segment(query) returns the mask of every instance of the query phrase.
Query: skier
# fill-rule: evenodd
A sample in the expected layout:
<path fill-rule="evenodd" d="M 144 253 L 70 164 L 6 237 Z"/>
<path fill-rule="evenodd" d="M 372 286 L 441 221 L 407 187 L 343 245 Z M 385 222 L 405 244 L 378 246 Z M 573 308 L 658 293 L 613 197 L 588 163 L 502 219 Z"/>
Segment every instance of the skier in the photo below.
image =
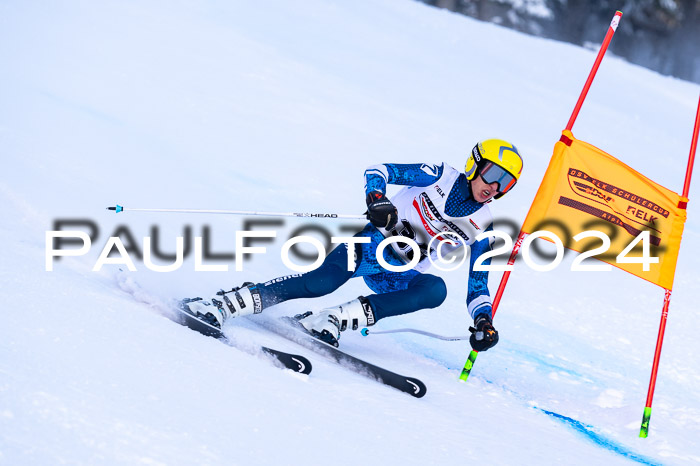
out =
<path fill-rule="evenodd" d="M 334 291 L 351 278 L 361 276 L 374 293 L 331 308 L 306 312 L 294 317 L 310 334 L 336 347 L 342 331 L 373 325 L 380 319 L 440 306 L 446 298 L 446 284 L 440 277 L 422 272 L 430 266 L 430 257 L 435 258 L 439 240 L 445 240 L 448 249 L 456 249 L 463 243 L 471 247 L 467 300 L 467 309 L 474 321 L 469 342 L 476 351 L 485 351 L 498 343 L 498 333 L 493 326 L 491 301 L 487 284 L 489 272 L 473 270 L 475 260 L 491 249 L 492 237 L 474 241 L 479 233 L 492 230 L 492 216 L 487 204 L 509 192 L 519 179 L 524 163 L 515 145 L 499 139 L 487 139 L 476 144 L 467 160 L 464 173 L 447 165 L 407 164 L 382 164 L 369 167 L 365 172 L 365 184 L 368 224 L 355 236 L 369 238 L 369 242 L 355 245 L 341 244 L 330 253 L 318 269 L 302 274 L 289 275 L 261 283 L 247 283 L 227 291 L 221 290 L 208 301 L 198 298 L 183 305 L 196 317 L 220 329 L 228 318 L 260 313 L 271 306 L 292 299 L 324 296 Z M 415 241 L 421 250 L 418 264 L 407 272 L 392 272 L 381 266 L 376 257 L 377 247 L 381 241 L 392 236 L 402 236 Z M 389 265 L 400 266 L 412 261 L 415 251 L 407 244 L 397 241 L 384 249 L 383 258 Z M 405 185 L 391 200 L 385 196 L 387 184 Z M 348 257 L 352 253 L 354 261 L 354 271 L 348 271 Z"/>

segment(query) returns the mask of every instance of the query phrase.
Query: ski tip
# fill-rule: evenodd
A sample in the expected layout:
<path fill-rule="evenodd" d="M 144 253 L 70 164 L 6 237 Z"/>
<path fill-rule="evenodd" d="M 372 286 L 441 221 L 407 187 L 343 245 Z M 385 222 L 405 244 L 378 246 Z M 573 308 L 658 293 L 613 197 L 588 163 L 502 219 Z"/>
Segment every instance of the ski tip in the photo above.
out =
<path fill-rule="evenodd" d="M 298 355 L 295 355 L 290 358 L 297 363 L 298 367 L 296 368 L 296 372 L 307 375 L 311 373 L 312 369 L 312 365 L 310 361 L 306 358 L 302 357 Z"/>
<path fill-rule="evenodd" d="M 112 206 L 105 208 L 108 210 L 114 211 L 117 213 L 119 213 L 123 211 L 123 206 L 117 205 L 116 206 Z"/>
<path fill-rule="evenodd" d="M 369 332 L 369 329 L 365 328 L 362 328 L 360 332 L 362 336 L 368 336 Z"/>
<path fill-rule="evenodd" d="M 308 359 L 300 355 L 283 352 L 262 345 L 262 351 L 274 358 L 286 368 L 298 373 L 307 375 L 311 373 L 312 369 L 312 364 Z"/>
<path fill-rule="evenodd" d="M 412 389 L 408 393 L 417 398 L 422 398 L 427 392 L 427 387 L 423 382 L 418 379 L 410 377 L 406 377 L 406 380 Z"/>

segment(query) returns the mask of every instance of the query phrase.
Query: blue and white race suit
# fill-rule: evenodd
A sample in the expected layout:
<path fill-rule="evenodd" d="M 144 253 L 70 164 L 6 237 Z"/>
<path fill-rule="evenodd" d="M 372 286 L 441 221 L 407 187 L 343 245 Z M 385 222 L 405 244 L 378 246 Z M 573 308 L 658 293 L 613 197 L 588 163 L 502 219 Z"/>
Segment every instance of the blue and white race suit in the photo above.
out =
<path fill-rule="evenodd" d="M 489 272 L 472 270 L 476 259 L 491 248 L 491 238 L 474 241 L 478 234 L 492 229 L 492 216 L 487 205 L 477 202 L 472 198 L 466 174 L 447 165 L 407 164 L 380 164 L 369 167 L 365 173 L 365 193 L 376 191 L 385 193 L 388 184 L 405 186 L 397 194 L 390 197 L 398 212 L 398 223 L 390 230 L 375 227 L 371 223 L 355 236 L 370 237 L 370 242 L 355 245 L 354 251 L 349 251 L 347 243 L 336 247 L 326 258 L 320 268 L 310 272 L 283 277 L 255 285 L 266 307 L 291 299 L 322 296 L 331 293 L 351 278 L 361 276 L 374 294 L 367 296 L 377 320 L 386 317 L 404 314 L 422 309 L 439 307 L 446 297 L 446 285 L 440 277 L 425 273 L 431 264 L 430 257 L 435 260 L 440 239 L 447 239 L 440 252 L 443 257 L 453 249 L 469 246 L 471 250 L 466 303 L 472 317 L 482 313 L 491 313 L 491 301 L 487 284 Z M 418 243 L 420 257 L 417 266 L 403 272 L 391 272 L 381 266 L 376 258 L 377 247 L 385 239 L 394 236 L 404 236 Z M 383 258 L 390 265 L 404 265 L 411 262 L 416 252 L 404 242 L 397 242 L 384 249 Z M 353 254 L 355 261 L 355 271 L 347 271 L 348 254 Z"/>

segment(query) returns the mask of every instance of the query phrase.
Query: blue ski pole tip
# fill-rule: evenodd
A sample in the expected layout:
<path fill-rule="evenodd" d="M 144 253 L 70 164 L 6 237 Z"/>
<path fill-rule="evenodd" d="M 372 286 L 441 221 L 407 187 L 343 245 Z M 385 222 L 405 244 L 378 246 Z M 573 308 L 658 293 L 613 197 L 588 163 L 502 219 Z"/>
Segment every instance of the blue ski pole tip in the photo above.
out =
<path fill-rule="evenodd" d="M 117 213 L 121 212 L 123 211 L 123 207 L 119 205 L 114 206 L 116 207 L 107 207 L 107 210 L 111 210 L 116 212 Z"/>
<path fill-rule="evenodd" d="M 362 328 L 364 329 L 361 329 L 360 333 L 364 336 L 368 336 L 369 332 L 370 331 L 366 328 Z"/>

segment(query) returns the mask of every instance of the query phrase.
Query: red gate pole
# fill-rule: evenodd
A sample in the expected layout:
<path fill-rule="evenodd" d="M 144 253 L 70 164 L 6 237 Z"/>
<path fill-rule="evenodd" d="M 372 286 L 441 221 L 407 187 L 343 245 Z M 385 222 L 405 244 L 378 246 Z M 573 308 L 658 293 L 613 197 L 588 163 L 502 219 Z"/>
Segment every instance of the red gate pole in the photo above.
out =
<path fill-rule="evenodd" d="M 565 129 L 571 131 L 571 130 L 589 90 L 595 76 L 619 23 L 621 17 L 623 13 L 617 10 L 612 20 L 592 68 L 582 91 L 576 104 L 573 112 Z"/>
<path fill-rule="evenodd" d="M 699 96 L 698 107 L 696 113 L 696 118 L 694 126 L 694 131 L 691 143 L 691 147 L 689 157 L 684 184 L 682 195 L 686 199 L 688 198 L 690 185 L 695 157 L 697 149 L 698 140 L 698 136 L 700 131 L 700 98 Z"/>
<path fill-rule="evenodd" d="M 506 270 L 503 275 L 495 296 L 494 297 L 492 307 L 492 319 L 495 314 L 499 305 L 502 296 L 511 273 L 511 270 Z M 521 230 L 516 241 L 510 257 L 508 263 L 509 267 L 513 265 L 516 259 L 516 257 L 521 247 L 523 240 L 528 235 Z"/>
<path fill-rule="evenodd" d="M 646 402 L 639 436 L 643 438 L 647 437 L 654 393 L 663 341 L 671 295 L 671 290 L 665 288 L 665 296 L 664 301 L 654 357 Z M 700 129 L 700 98 L 699 96 L 698 106 L 691 143 L 691 147 L 685 177 L 681 203 L 679 206 L 685 208 L 687 202 L 695 157 L 697 148 L 698 136 Z"/>
<path fill-rule="evenodd" d="M 584 101 L 590 87 L 608 47 L 613 35 L 616 30 L 623 12 L 617 10 L 612 20 L 598 54 L 574 109 L 566 128 L 567 130 L 571 129 Z M 500 283 L 492 305 L 492 316 L 494 316 L 510 275 L 510 271 L 505 271 Z M 463 381 L 467 380 L 477 356 L 478 352 L 472 349 L 461 373 L 459 378 Z M 518 252 L 524 239 L 527 234 L 521 231 L 511 254 L 508 265 L 513 265 Z"/>

